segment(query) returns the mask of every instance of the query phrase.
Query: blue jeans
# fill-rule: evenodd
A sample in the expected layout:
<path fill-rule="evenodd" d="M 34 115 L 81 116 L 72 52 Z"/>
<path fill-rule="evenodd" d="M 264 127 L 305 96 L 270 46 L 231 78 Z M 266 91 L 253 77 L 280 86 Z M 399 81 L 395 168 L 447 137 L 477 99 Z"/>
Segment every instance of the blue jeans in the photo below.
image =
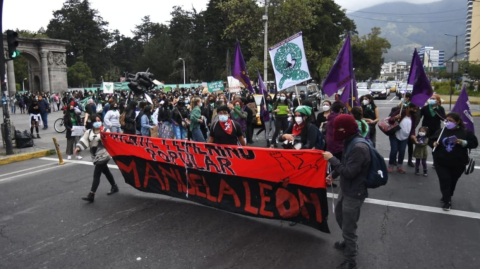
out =
<path fill-rule="evenodd" d="M 112 126 L 110 130 L 110 132 L 115 133 L 122 133 L 121 128 L 122 127 L 118 127 Z"/>
<path fill-rule="evenodd" d="M 389 137 L 390 141 L 391 151 L 390 149 L 389 161 L 389 165 L 392 166 L 394 165 L 397 154 L 398 152 L 398 157 L 397 166 L 401 166 L 403 163 L 406 148 L 408 140 L 408 138 L 404 140 L 400 141 L 395 135 Z"/>
<path fill-rule="evenodd" d="M 186 135 L 186 128 L 181 125 L 177 125 L 173 124 L 172 126 L 175 134 L 175 138 L 178 139 L 185 139 Z"/>
<path fill-rule="evenodd" d="M 42 112 L 41 115 L 42 120 L 45 128 L 49 127 L 48 126 L 48 121 L 47 123 L 48 116 L 48 112 Z"/>
<path fill-rule="evenodd" d="M 205 142 L 205 141 L 202 131 L 201 132 L 200 127 L 197 127 L 192 130 L 192 140 L 196 142 Z"/>

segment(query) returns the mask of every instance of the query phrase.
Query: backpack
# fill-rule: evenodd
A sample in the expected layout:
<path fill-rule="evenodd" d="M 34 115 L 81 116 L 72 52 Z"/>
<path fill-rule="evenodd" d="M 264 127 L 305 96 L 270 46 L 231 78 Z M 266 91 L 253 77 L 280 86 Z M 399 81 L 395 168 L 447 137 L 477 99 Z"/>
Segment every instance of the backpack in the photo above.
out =
<path fill-rule="evenodd" d="M 370 152 L 371 159 L 371 163 L 369 169 L 366 179 L 366 188 L 376 188 L 387 184 L 388 178 L 388 173 L 386 164 L 384 159 L 368 141 L 361 137 L 357 137 L 352 140 L 348 146 L 346 152 L 346 157 L 348 155 L 355 144 L 360 143 L 364 143 L 368 145 Z"/>
<path fill-rule="evenodd" d="M 119 118 L 119 122 L 121 126 L 121 127 L 125 127 L 126 123 L 125 120 L 126 114 L 125 110 L 120 116 Z"/>
<path fill-rule="evenodd" d="M 320 150 L 325 150 L 326 148 L 326 144 L 323 133 L 322 132 L 319 128 L 316 128 L 314 124 L 310 124 L 311 126 L 310 128 L 314 127 L 317 131 L 317 136 L 315 144 L 315 149 Z"/>
<path fill-rule="evenodd" d="M 141 131 L 141 119 L 144 114 L 142 110 L 137 116 L 135 120 L 136 125 L 136 129 L 137 131 Z"/>

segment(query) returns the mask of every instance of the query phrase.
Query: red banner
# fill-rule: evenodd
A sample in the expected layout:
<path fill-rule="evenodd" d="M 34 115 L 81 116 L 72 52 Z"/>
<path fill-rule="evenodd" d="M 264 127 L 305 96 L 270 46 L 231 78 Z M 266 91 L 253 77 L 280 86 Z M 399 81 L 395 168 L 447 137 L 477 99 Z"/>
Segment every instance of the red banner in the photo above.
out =
<path fill-rule="evenodd" d="M 113 133 L 101 133 L 102 141 L 105 147 L 115 161 L 123 175 L 126 183 L 141 191 L 162 194 L 193 201 L 198 203 L 236 213 L 252 216 L 298 222 L 312 227 L 324 232 L 329 232 L 327 221 L 328 211 L 325 184 L 326 163 L 319 150 L 283 150 L 232 146 L 177 140 L 155 138 Z"/>

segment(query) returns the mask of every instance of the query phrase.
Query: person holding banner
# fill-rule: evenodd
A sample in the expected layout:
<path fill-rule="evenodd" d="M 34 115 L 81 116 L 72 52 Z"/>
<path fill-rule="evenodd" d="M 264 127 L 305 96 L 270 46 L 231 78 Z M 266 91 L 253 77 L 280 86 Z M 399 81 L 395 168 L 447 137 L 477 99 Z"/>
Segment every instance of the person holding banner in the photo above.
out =
<path fill-rule="evenodd" d="M 365 143 L 355 141 L 360 140 L 364 140 L 360 135 L 358 131 L 358 126 L 353 116 L 344 114 L 336 116 L 330 128 L 334 131 L 333 137 L 335 141 L 341 142 L 346 152 L 351 143 L 354 143 L 349 154 L 340 159 L 336 158 L 332 153 L 327 151 L 323 153 L 324 159 L 329 162 L 332 168 L 332 173 L 326 179 L 328 184 L 332 184 L 332 180 L 340 176 L 341 190 L 338 197 L 338 201 L 335 208 L 335 215 L 337 223 L 342 231 L 343 241 L 337 241 L 333 246 L 343 252 L 346 260 L 336 268 L 349 269 L 356 268 L 356 257 L 358 253 L 358 247 L 357 242 L 358 238 L 357 231 L 361 208 L 365 200 L 368 196 L 368 191 L 366 185 L 366 179 L 369 172 L 371 160 L 370 147 Z"/>
<path fill-rule="evenodd" d="M 82 122 L 79 114 L 75 113 L 74 107 L 75 103 L 72 101 L 68 106 L 66 112 L 65 110 L 64 119 L 64 125 L 66 129 L 66 133 L 67 143 L 66 148 L 67 160 L 71 160 L 72 156 L 74 153 L 74 149 L 75 145 L 77 142 L 79 137 L 77 136 L 72 136 L 73 127 L 76 126 L 82 126 Z M 81 160 L 82 158 L 81 156 L 77 155 L 76 159 Z"/>
<path fill-rule="evenodd" d="M 217 108 L 218 121 L 212 122 L 208 143 L 212 143 L 228 145 L 237 145 L 246 146 L 245 140 L 243 134 L 241 130 L 241 126 L 236 122 L 230 119 L 230 109 L 226 106 L 221 106 Z"/>
<path fill-rule="evenodd" d="M 463 121 L 458 113 L 453 112 L 446 115 L 446 126 L 442 129 L 437 130 L 429 139 L 429 144 L 433 149 L 433 158 L 436 165 L 436 172 L 439 179 L 440 188 L 442 195 L 441 201 L 443 204 L 443 210 L 449 211 L 452 205 L 451 198 L 453 195 L 459 178 L 464 172 L 469 160 L 468 150 L 473 149 L 478 147 L 478 140 L 474 133 L 465 128 Z"/>
<path fill-rule="evenodd" d="M 245 110 L 244 104 L 242 100 L 237 98 L 232 102 L 234 103 L 229 104 L 229 107 L 231 111 L 231 119 L 236 122 L 241 126 L 242 133 L 244 134 L 244 137 L 246 137 L 247 123 L 247 118 L 248 114 Z"/>

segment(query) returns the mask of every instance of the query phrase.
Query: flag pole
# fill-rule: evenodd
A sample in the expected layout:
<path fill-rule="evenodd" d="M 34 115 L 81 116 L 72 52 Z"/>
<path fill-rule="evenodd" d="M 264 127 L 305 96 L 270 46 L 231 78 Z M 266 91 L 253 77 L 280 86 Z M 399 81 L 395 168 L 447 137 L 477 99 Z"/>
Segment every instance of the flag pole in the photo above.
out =
<path fill-rule="evenodd" d="M 353 91 L 354 93 L 353 86 L 353 79 L 351 79 L 351 91 L 350 89 L 351 95 L 351 108 L 353 108 L 354 100 L 352 99 L 354 98 L 353 94 L 354 96 Z"/>

